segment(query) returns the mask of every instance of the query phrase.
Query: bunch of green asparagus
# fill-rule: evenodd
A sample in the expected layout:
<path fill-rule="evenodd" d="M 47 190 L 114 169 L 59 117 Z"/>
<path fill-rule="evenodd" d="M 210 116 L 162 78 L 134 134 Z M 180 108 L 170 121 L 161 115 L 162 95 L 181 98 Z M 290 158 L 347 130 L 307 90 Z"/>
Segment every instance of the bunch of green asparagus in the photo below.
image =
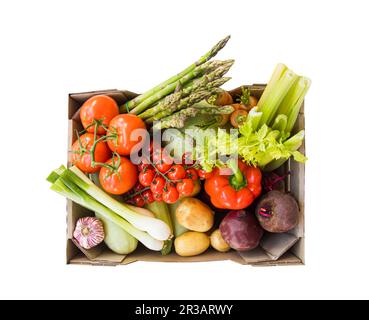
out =
<path fill-rule="evenodd" d="M 219 109 L 210 107 L 206 108 L 196 107 L 196 104 L 207 99 L 220 91 L 220 87 L 230 79 L 229 77 L 224 77 L 234 63 L 234 60 L 227 60 L 223 61 L 215 60 L 211 60 L 226 44 L 231 36 L 227 36 L 216 44 L 211 50 L 194 63 L 178 74 L 170 78 L 144 93 L 129 101 L 121 107 L 121 113 L 128 112 L 136 115 L 143 119 L 147 124 L 152 124 L 156 121 L 161 121 L 161 124 L 156 124 L 157 128 L 181 127 L 185 119 L 192 117 L 199 113 L 219 114 Z M 221 112 L 226 112 L 226 108 Z M 232 112 L 232 110 L 227 111 Z"/>

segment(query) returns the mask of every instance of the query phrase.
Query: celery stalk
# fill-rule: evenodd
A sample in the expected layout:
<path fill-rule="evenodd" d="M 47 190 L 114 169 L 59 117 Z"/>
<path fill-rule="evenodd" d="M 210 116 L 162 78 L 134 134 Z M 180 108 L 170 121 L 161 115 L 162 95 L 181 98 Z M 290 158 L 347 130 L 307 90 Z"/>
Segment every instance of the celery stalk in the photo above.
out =
<path fill-rule="evenodd" d="M 163 246 L 163 241 L 155 239 L 148 234 L 137 229 L 130 224 L 125 220 L 120 217 L 90 196 L 82 190 L 75 184 L 71 181 L 66 178 L 61 177 L 52 184 L 51 189 L 56 192 L 78 204 L 92 211 L 98 212 L 101 216 L 122 228 L 131 235 L 138 240 L 148 248 L 155 251 L 160 251 Z"/>
<path fill-rule="evenodd" d="M 287 140 L 283 143 L 284 147 L 291 153 L 294 155 L 296 161 L 300 159 L 297 159 L 297 155 L 300 155 L 302 161 L 305 161 L 304 156 L 298 153 L 294 153 L 301 147 L 304 137 L 304 130 L 302 130 Z M 268 163 L 263 169 L 265 171 L 272 171 L 278 168 L 284 164 L 288 159 L 290 157 L 284 157 L 282 158 L 276 159 Z"/>
<path fill-rule="evenodd" d="M 278 110 L 278 108 L 283 99 L 286 95 L 298 77 L 292 70 L 287 70 L 282 76 L 280 80 L 276 83 L 263 105 L 261 105 L 259 110 L 263 113 L 261 120 L 259 124 L 259 127 L 265 124 L 269 125 L 273 120 Z"/>
<path fill-rule="evenodd" d="M 291 107 L 295 105 L 297 101 L 303 93 L 305 89 L 305 83 L 304 78 L 300 76 L 288 92 L 278 108 L 278 114 L 283 114 L 288 115 L 289 111 L 290 111 Z"/>
<path fill-rule="evenodd" d="M 287 114 L 288 118 L 288 120 L 286 128 L 286 132 L 291 132 L 295 124 L 298 117 L 299 112 L 304 100 L 306 94 L 311 84 L 311 83 L 310 79 L 303 77 L 302 76 L 298 82 L 298 86 L 299 90 L 298 91 L 293 98 L 293 103 L 291 103 L 291 105 Z"/>
<path fill-rule="evenodd" d="M 282 76 L 288 69 L 286 65 L 279 63 L 276 67 L 261 97 L 258 103 L 259 111 L 262 106 L 263 106 L 265 102 L 269 97 L 269 96 L 276 84 Z"/>
<path fill-rule="evenodd" d="M 138 229 L 145 231 L 157 240 L 168 240 L 171 234 L 171 231 L 168 225 L 162 221 L 158 219 L 138 214 L 127 206 L 111 197 L 99 188 L 80 170 L 74 166 L 62 174 L 66 176 L 88 194 L 126 220 Z"/>
<path fill-rule="evenodd" d="M 257 107 L 253 107 L 249 112 L 247 116 L 246 122 L 250 122 L 252 130 L 256 130 L 257 129 L 262 116 L 262 113 L 257 111 L 258 109 Z"/>
<path fill-rule="evenodd" d="M 281 132 L 285 132 L 287 125 L 288 120 L 287 116 L 283 114 L 279 114 L 275 119 L 272 128 L 273 130 L 277 130 Z"/>

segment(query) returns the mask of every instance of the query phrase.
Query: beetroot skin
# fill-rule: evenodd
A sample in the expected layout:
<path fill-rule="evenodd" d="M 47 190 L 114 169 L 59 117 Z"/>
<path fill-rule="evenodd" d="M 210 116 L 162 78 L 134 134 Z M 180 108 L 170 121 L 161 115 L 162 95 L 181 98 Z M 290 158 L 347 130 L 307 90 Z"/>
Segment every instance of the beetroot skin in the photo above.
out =
<path fill-rule="evenodd" d="M 294 197 L 289 194 L 281 192 L 282 191 L 273 190 L 264 195 L 260 200 L 257 205 L 255 212 L 261 226 L 264 230 L 274 233 L 283 233 L 288 231 L 292 229 L 296 226 L 298 222 L 299 208 L 297 203 Z"/>
<path fill-rule="evenodd" d="M 222 221 L 219 228 L 223 238 L 228 244 L 232 248 L 238 251 L 246 251 L 251 250 L 257 247 L 263 235 L 263 231 L 253 213 L 247 212 L 243 210 L 237 211 L 232 211 L 227 214 Z"/>

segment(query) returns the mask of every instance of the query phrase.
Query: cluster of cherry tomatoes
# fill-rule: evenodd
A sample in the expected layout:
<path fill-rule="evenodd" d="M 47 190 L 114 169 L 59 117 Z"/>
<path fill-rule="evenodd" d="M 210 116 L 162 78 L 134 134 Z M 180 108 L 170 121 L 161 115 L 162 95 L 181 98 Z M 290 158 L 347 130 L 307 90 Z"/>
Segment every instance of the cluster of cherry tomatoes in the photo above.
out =
<path fill-rule="evenodd" d="M 198 192 L 201 187 L 198 179 L 206 179 L 206 174 L 203 170 L 199 170 L 189 154 L 184 154 L 181 161 L 174 161 L 160 146 L 154 147 L 150 143 L 150 157 L 137 166 L 132 163 L 129 158 L 131 151 L 140 140 L 130 140 L 131 133 L 137 129 L 146 129 L 145 123 L 138 117 L 132 114 L 119 114 L 119 108 L 116 102 L 111 97 L 103 95 L 96 95 L 87 100 L 83 105 L 80 111 L 80 119 L 85 131 L 78 135 L 71 149 L 71 162 L 86 173 L 99 173 L 99 180 L 103 189 L 111 194 L 120 195 L 129 193 L 127 200 L 139 206 L 155 201 L 164 201 L 168 203 L 175 203 L 180 197 L 192 196 Z"/>
<path fill-rule="evenodd" d="M 181 197 L 192 196 L 200 191 L 200 186 L 199 178 L 205 178 L 205 173 L 202 169 L 197 169 L 195 163 L 190 161 L 187 154 L 183 155 L 181 162 L 175 161 L 169 156 L 165 154 L 165 150 L 161 148 L 155 148 L 150 155 L 151 159 L 143 161 L 138 167 L 139 174 L 138 179 L 139 181 L 134 188 L 131 195 L 131 202 L 137 206 L 141 206 L 154 201 L 163 201 L 167 203 L 175 203 Z"/>

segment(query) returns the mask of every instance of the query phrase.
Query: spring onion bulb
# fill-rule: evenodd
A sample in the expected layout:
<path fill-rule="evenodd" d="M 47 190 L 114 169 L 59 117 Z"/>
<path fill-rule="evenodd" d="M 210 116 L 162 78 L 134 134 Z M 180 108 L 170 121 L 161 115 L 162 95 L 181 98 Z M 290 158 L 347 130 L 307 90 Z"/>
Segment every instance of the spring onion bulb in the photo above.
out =
<path fill-rule="evenodd" d="M 111 197 L 99 188 L 79 169 L 75 165 L 61 175 L 63 176 L 67 176 L 69 180 L 73 181 L 75 184 L 92 197 L 130 223 L 138 229 L 146 232 L 156 239 L 161 240 L 165 240 L 169 239 L 171 235 L 171 231 L 169 226 L 161 220 L 140 214 L 134 211 L 129 207 Z"/>

